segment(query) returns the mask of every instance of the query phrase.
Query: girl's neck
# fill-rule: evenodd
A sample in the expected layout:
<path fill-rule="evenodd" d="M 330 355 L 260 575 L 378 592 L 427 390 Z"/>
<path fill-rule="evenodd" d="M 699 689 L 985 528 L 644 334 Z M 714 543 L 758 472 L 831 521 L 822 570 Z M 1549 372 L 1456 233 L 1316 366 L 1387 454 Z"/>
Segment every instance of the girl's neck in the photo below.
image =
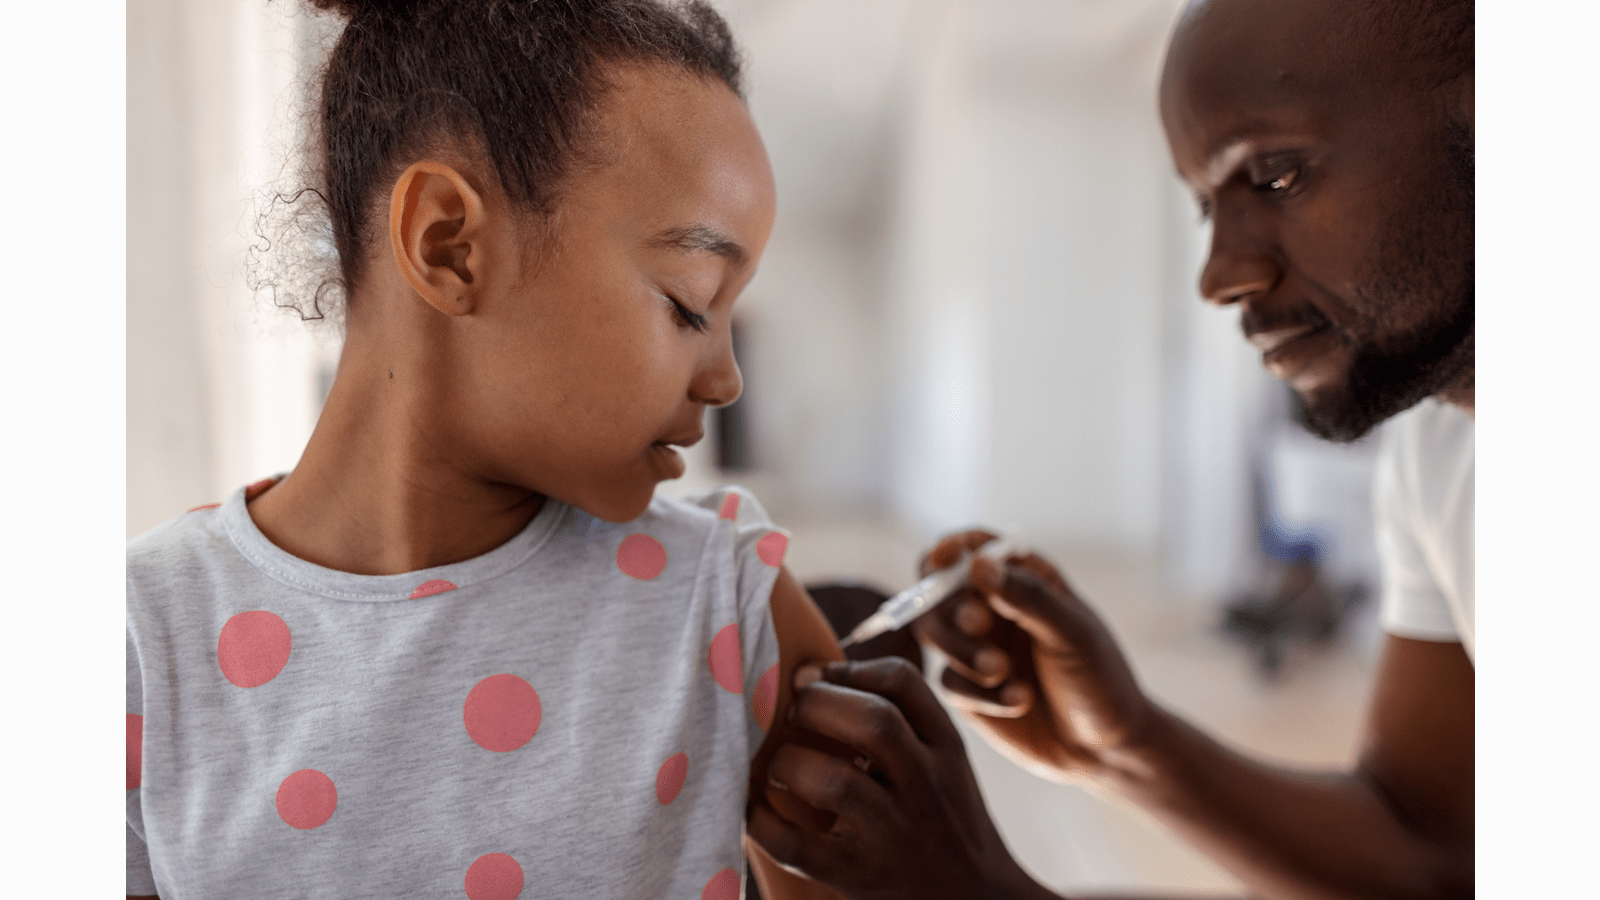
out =
<path fill-rule="evenodd" d="M 519 533 L 541 508 L 543 497 L 533 492 L 473 475 L 452 458 L 440 437 L 427 427 L 442 400 L 422 375 L 426 366 L 397 373 L 375 350 L 388 342 L 364 343 L 351 339 L 342 354 L 338 373 L 308 446 L 292 474 L 249 504 L 251 518 L 270 541 L 292 555 L 331 569 L 360 574 L 397 574 L 463 561 L 494 549 Z"/>

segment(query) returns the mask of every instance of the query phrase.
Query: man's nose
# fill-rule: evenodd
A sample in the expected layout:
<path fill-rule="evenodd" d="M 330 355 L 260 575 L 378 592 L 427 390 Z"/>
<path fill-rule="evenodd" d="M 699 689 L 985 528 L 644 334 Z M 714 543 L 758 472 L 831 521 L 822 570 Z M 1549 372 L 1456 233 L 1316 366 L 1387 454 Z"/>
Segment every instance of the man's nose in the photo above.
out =
<path fill-rule="evenodd" d="M 1253 221 L 1248 212 L 1226 211 L 1219 208 L 1213 220 L 1210 248 L 1200 276 L 1199 291 L 1204 300 L 1215 305 L 1230 305 L 1270 291 L 1281 277 L 1281 269 L 1269 244 L 1259 232 L 1261 223 Z"/>

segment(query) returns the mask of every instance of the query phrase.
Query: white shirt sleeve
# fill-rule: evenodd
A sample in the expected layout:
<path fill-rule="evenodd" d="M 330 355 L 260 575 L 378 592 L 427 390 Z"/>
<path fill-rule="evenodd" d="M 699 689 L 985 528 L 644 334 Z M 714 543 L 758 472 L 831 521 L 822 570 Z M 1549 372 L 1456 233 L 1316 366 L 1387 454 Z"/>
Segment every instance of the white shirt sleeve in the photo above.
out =
<path fill-rule="evenodd" d="M 1398 417 L 1384 428 L 1374 475 L 1374 503 L 1377 547 L 1382 571 L 1381 619 L 1384 630 L 1394 635 L 1421 640 L 1446 642 L 1461 640 L 1449 602 L 1429 564 L 1427 551 L 1423 545 L 1424 517 L 1418 480 L 1421 457 L 1415 420 L 1422 410 L 1412 410 Z"/>

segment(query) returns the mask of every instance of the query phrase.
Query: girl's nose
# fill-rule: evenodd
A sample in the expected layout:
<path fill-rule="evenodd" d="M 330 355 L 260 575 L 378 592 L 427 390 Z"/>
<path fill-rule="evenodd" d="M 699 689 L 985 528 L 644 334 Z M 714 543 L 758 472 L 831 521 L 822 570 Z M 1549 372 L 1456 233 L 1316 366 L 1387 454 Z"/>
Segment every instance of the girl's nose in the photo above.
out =
<path fill-rule="evenodd" d="M 713 355 L 700 369 L 690 387 L 691 398 L 712 407 L 727 406 L 737 400 L 742 392 L 742 376 L 733 351 L 731 333 L 718 342 Z"/>

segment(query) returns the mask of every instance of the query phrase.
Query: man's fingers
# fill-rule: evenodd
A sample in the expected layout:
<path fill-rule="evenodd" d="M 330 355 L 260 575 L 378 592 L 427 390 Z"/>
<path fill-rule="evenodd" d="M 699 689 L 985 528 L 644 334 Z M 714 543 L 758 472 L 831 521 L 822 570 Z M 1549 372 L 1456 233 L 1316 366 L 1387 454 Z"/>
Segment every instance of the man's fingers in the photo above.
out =
<path fill-rule="evenodd" d="M 874 706 L 873 713 L 884 713 L 882 721 L 863 723 L 870 733 L 900 741 L 905 739 L 894 723 L 906 727 L 910 741 L 938 749 L 961 746 L 961 738 L 949 716 L 923 678 L 923 673 L 899 657 L 886 657 L 867 661 L 830 663 L 821 673 L 827 682 L 888 703 L 887 711 Z M 889 710 L 897 715 L 886 715 Z"/>
<path fill-rule="evenodd" d="M 1034 553 L 1029 552 L 1007 560 L 1032 572 L 1044 582 L 1052 586 L 1062 593 L 1076 597 L 1076 595 L 1057 569 L 1048 561 Z"/>
<path fill-rule="evenodd" d="M 797 827 L 765 805 L 758 802 L 751 805 L 746 824 L 746 833 L 754 841 L 775 861 L 788 868 L 799 871 L 820 879 L 831 880 L 847 871 L 850 861 L 844 853 L 846 849 L 837 838 L 829 834 L 815 834 Z"/>
<path fill-rule="evenodd" d="M 973 565 L 973 582 L 984 593 L 995 612 L 1021 628 L 1045 649 L 1056 651 L 1075 649 L 1090 636 L 1092 616 L 1070 590 L 1053 583 L 1058 579 L 1035 571 L 1035 566 L 1042 564 L 1047 572 L 1053 573 L 1048 564 L 1017 561 L 1002 567 L 980 557 Z"/>
<path fill-rule="evenodd" d="M 994 688 L 984 687 L 969 680 L 953 669 L 946 668 L 941 676 L 941 683 L 950 695 L 951 704 L 965 712 L 995 718 L 1020 718 L 1032 710 L 1035 694 L 1029 685 L 1020 681 L 1011 681 Z"/>
<path fill-rule="evenodd" d="M 1011 669 L 1009 657 L 1002 651 L 987 641 L 977 639 L 969 631 L 958 626 L 956 619 L 964 617 L 972 624 L 977 616 L 967 612 L 972 609 L 982 609 L 985 620 L 991 617 L 988 606 L 961 598 L 951 610 L 940 609 L 920 618 L 913 624 L 913 631 L 923 642 L 936 648 L 949 658 L 949 663 L 970 680 L 986 687 L 997 687 L 1009 676 Z M 985 631 L 988 623 L 983 622 Z"/>
<path fill-rule="evenodd" d="M 926 575 L 933 571 L 945 568 L 956 563 L 964 553 L 972 552 L 995 537 L 992 533 L 980 530 L 973 530 L 945 536 L 924 557 L 920 566 L 921 574 Z"/>
<path fill-rule="evenodd" d="M 775 751 L 768 764 L 768 779 L 811 806 L 850 820 L 882 821 L 893 812 L 889 808 L 889 798 L 883 787 L 856 763 L 815 749 L 795 744 L 784 744 Z"/>

